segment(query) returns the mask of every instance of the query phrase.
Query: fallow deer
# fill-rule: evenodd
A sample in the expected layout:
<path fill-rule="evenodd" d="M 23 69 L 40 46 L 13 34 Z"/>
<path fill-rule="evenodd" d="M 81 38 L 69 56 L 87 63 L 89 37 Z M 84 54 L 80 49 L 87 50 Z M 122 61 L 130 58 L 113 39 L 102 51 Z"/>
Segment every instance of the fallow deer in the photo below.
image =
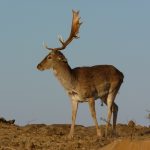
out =
<path fill-rule="evenodd" d="M 91 113 L 93 120 L 94 121 L 96 126 L 97 136 L 102 137 L 101 132 L 99 128 L 98 123 L 96 116 L 95 105 L 95 100 L 99 98 L 106 104 L 108 108 L 108 112 L 106 129 L 106 133 L 107 135 L 108 126 L 109 126 L 112 114 L 113 112 L 113 129 L 115 132 L 118 109 L 118 106 L 116 105 L 114 101 L 120 87 L 122 83 L 124 78 L 123 73 L 118 70 L 118 69 L 111 65 L 97 65 L 89 67 L 83 67 L 71 68 L 65 56 L 59 51 L 65 49 L 70 42 L 74 39 L 78 39 L 79 38 L 77 34 L 78 34 L 81 23 L 80 22 L 79 12 L 73 11 L 72 26 L 70 35 L 66 41 L 63 40 L 62 37 L 59 37 L 59 40 L 62 45 L 61 47 L 55 48 L 50 48 L 46 45 L 45 44 L 45 48 L 51 51 L 38 65 L 37 68 L 42 71 L 48 69 L 52 69 L 55 75 L 58 79 L 68 94 L 71 100 L 72 108 L 72 122 L 69 137 L 72 138 L 74 133 L 74 129 L 77 111 L 78 107 L 78 103 L 83 102 L 88 102 Z"/>

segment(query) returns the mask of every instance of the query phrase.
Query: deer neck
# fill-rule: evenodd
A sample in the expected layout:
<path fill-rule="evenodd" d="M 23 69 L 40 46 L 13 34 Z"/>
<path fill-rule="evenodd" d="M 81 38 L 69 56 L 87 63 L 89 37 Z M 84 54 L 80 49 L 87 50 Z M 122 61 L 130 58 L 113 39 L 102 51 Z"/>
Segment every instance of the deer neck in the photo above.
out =
<path fill-rule="evenodd" d="M 53 67 L 53 72 L 56 77 L 60 82 L 64 88 L 68 91 L 72 89 L 73 89 L 75 80 L 73 79 L 75 79 L 72 73 L 72 69 L 71 68 L 67 62 L 56 62 L 54 66 Z"/>

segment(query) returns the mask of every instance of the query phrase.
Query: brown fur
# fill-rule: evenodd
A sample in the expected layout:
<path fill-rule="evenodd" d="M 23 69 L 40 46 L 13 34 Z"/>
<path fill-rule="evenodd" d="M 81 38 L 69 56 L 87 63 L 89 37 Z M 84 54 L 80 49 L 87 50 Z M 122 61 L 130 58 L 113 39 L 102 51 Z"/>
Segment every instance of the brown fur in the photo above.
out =
<path fill-rule="evenodd" d="M 96 99 L 101 98 L 107 106 L 108 108 L 107 122 L 106 131 L 106 136 L 110 122 L 112 113 L 113 113 L 113 128 L 115 132 L 117 116 L 118 108 L 118 107 L 114 102 L 117 93 L 120 87 L 124 77 L 122 73 L 112 65 L 100 65 L 89 67 L 80 67 L 72 69 L 69 65 L 64 55 L 60 52 L 58 51 L 65 49 L 70 42 L 74 39 L 78 38 L 78 34 L 81 23 L 80 22 L 79 12 L 73 11 L 73 15 L 71 31 L 69 36 L 67 40 L 65 42 L 62 38 L 58 38 L 62 46 L 57 48 L 48 48 L 47 44 L 45 46 L 48 50 L 52 50 L 52 52 L 48 54 L 45 58 L 37 67 L 39 70 L 43 70 L 52 68 L 53 71 L 55 75 L 63 86 L 67 92 L 71 100 L 72 112 L 72 123 L 70 132 L 69 137 L 72 138 L 73 136 L 76 117 L 79 102 L 83 102 L 88 101 L 91 114 L 95 123 L 96 127 L 97 135 L 101 137 L 101 133 L 99 129 L 97 119 L 96 120 L 95 101 Z"/>
<path fill-rule="evenodd" d="M 78 106 L 78 102 L 81 102 L 88 101 L 93 119 L 96 125 L 97 133 L 98 136 L 101 136 L 96 117 L 95 106 L 95 100 L 99 98 L 103 100 L 104 102 L 108 107 L 108 117 L 107 122 L 108 122 L 107 126 L 107 129 L 109 125 L 110 123 L 111 115 L 113 112 L 113 126 L 115 131 L 118 107 L 114 102 L 115 97 L 123 81 L 124 76 L 123 75 L 120 71 L 113 66 L 111 65 L 99 65 L 88 67 L 79 67 L 72 69 L 69 65 L 64 55 L 59 51 L 53 51 L 47 55 L 44 59 L 37 67 L 40 70 L 51 69 L 53 70 L 55 75 L 63 86 L 71 99 L 72 105 L 72 124 L 70 133 L 70 137 L 73 137 L 74 128 L 77 110 Z"/>

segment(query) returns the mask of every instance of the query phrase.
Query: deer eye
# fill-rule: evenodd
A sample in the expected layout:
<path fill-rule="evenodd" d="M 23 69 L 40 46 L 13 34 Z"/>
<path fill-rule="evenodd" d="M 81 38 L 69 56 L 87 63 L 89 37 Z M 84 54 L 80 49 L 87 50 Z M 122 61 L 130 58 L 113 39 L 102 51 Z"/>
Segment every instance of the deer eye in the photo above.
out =
<path fill-rule="evenodd" d="M 52 58 L 50 54 L 49 56 L 48 54 L 47 59 L 51 59 Z"/>

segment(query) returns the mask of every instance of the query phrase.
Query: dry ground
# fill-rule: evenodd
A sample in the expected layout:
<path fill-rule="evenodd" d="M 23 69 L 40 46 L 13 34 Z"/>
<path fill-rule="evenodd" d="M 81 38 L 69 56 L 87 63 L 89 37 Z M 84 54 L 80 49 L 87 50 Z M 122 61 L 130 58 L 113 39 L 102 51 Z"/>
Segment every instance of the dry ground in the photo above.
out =
<path fill-rule="evenodd" d="M 96 133 L 95 128 L 94 126 L 90 127 L 86 127 L 78 125 L 75 128 L 75 134 L 74 139 L 70 140 L 67 137 L 68 134 L 70 129 L 70 125 L 64 124 L 44 125 L 46 124 L 31 124 L 23 126 L 19 126 L 14 124 L 10 124 L 1 122 L 0 125 L 0 150 L 100 150 L 113 150 L 111 149 L 120 150 L 131 150 L 129 149 L 135 150 L 149 150 L 145 148 L 150 148 L 150 127 L 145 127 L 138 125 L 133 128 L 125 124 L 118 124 L 117 127 L 117 135 L 115 136 L 109 135 L 109 137 L 100 139 L 96 137 Z M 101 126 L 102 131 L 104 131 L 105 126 Z M 142 149 L 141 148 L 140 146 L 142 146 Z"/>

